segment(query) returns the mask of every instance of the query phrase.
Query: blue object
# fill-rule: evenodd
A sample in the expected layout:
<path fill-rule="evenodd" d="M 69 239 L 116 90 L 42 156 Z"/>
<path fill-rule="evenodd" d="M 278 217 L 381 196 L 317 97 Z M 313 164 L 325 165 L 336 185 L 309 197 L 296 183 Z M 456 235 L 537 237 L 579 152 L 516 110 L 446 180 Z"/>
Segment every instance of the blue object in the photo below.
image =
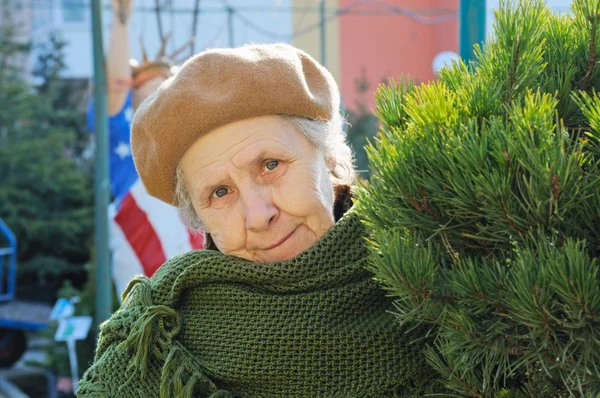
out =
<path fill-rule="evenodd" d="M 5 239 L 0 239 L 0 241 L 8 241 L 8 246 L 4 247 L 0 247 L 0 328 L 16 329 L 34 331 L 44 329 L 48 327 L 48 321 L 45 306 L 40 304 L 15 301 L 16 285 L 17 249 L 17 241 L 15 236 L 7 225 L 0 218 L 0 233 Z"/>
<path fill-rule="evenodd" d="M 124 106 L 118 113 L 108 118 L 110 180 L 111 192 L 117 203 L 128 193 L 131 187 L 138 179 L 138 175 L 134 165 L 130 147 L 130 130 L 133 114 L 132 91 L 130 91 L 127 96 Z M 89 104 L 87 114 L 88 127 L 91 133 L 94 131 L 94 103 L 92 99 Z"/>
<path fill-rule="evenodd" d="M 473 46 L 476 44 L 481 44 L 485 42 L 486 26 L 486 1 L 482 0 L 460 0 L 459 32 L 459 50 L 461 59 L 466 63 L 474 58 Z"/>
<path fill-rule="evenodd" d="M 63 298 L 59 298 L 55 304 L 49 316 L 51 321 L 57 321 L 63 318 L 70 317 L 74 314 L 74 307 L 70 299 Z"/>
<path fill-rule="evenodd" d="M 18 329 L 30 331 L 36 331 L 43 330 L 48 328 L 48 324 L 45 322 L 40 322 L 38 323 L 34 322 L 14 320 L 4 319 L 0 319 L 0 327 L 8 328 L 13 329 Z"/>
<path fill-rule="evenodd" d="M 17 252 L 17 242 L 15 236 L 7 225 L 0 219 L 0 233 L 7 239 L 9 246 L 7 247 L 0 247 L 0 302 L 8 301 L 14 298 L 16 286 L 16 274 Z"/>

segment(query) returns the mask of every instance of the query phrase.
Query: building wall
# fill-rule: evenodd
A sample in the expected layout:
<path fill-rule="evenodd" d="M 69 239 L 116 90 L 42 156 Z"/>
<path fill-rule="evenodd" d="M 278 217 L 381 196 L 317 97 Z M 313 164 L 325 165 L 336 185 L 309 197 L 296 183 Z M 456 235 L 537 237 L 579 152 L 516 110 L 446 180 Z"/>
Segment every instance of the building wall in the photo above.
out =
<path fill-rule="evenodd" d="M 293 45 L 305 51 L 323 64 L 321 57 L 321 37 L 320 22 L 320 0 L 292 0 L 291 5 L 294 10 L 292 12 L 292 22 L 293 32 L 297 32 L 302 33 L 303 30 L 310 30 L 309 32 L 294 37 L 292 41 Z M 340 84 L 341 80 L 340 63 L 340 18 L 335 18 L 334 15 L 339 6 L 339 0 L 325 0 L 325 14 L 326 18 L 325 33 L 325 65 L 332 74 L 335 80 Z"/>
<path fill-rule="evenodd" d="M 387 0 L 385 4 L 399 9 L 416 12 L 422 16 L 429 15 L 437 18 L 412 18 L 399 12 L 389 16 L 355 15 L 359 13 L 366 14 L 384 10 L 380 2 L 363 2 L 357 8 L 355 0 L 337 0 L 337 7 L 343 10 L 352 9 L 350 13 L 342 13 L 338 18 L 327 23 L 327 65 L 339 84 L 345 106 L 355 110 L 361 102 L 369 109 L 375 109 L 373 94 L 379 83 L 389 78 L 396 78 L 402 74 L 411 76 L 417 83 L 426 82 L 436 77 L 432 67 L 433 58 L 442 51 L 452 51 L 458 53 L 459 23 L 458 15 L 460 0 Z M 308 13 L 301 8 L 308 6 L 318 8 L 319 0 L 292 0 L 292 5 L 299 10 L 294 12 L 293 23 L 295 31 L 319 21 L 319 12 Z M 293 40 L 293 44 L 307 51 L 319 60 L 320 56 L 320 33 L 317 29 L 306 35 Z M 494 18 L 493 10 L 499 6 L 499 0 L 486 0 L 487 16 L 486 21 L 488 36 L 492 34 L 492 26 Z M 547 0 L 548 5 L 556 12 L 568 12 L 571 0 Z M 368 91 L 360 95 L 356 86 L 360 81 L 369 83 Z M 327 0 L 328 13 L 331 13 L 336 1 Z"/>
<path fill-rule="evenodd" d="M 75 78 L 90 78 L 93 73 L 91 22 L 89 6 L 90 0 L 34 0 L 33 5 L 34 20 L 33 40 L 39 43 L 47 39 L 51 33 L 55 33 L 68 42 L 65 52 L 67 69 L 64 77 Z M 229 4 L 237 11 L 232 20 L 233 45 L 238 46 L 249 43 L 291 42 L 292 25 L 291 21 L 290 0 L 230 0 Z M 229 47 L 229 23 L 224 0 L 201 0 L 200 5 L 201 12 L 198 16 L 195 49 L 197 53 L 206 48 Z M 160 3 L 165 5 L 161 15 L 163 34 L 172 33 L 167 50 L 172 51 L 189 41 L 192 35 L 193 13 L 195 0 L 167 0 Z M 149 55 L 153 56 L 160 47 L 157 18 L 153 8 L 155 4 L 154 0 L 136 0 L 134 4 L 136 10 L 130 23 L 130 29 L 133 57 L 139 59 L 141 55 L 138 37 L 142 37 Z M 112 15 L 108 1 L 103 1 L 103 37 L 105 48 L 108 44 Z M 189 50 L 182 55 L 191 56 Z"/>
<path fill-rule="evenodd" d="M 431 62 L 437 53 L 447 50 L 458 52 L 458 14 L 459 0 L 387 0 L 383 1 L 326 0 L 326 65 L 340 86 L 344 103 L 348 108 L 356 108 L 358 102 L 363 101 L 369 109 L 374 108 L 373 93 L 379 83 L 390 77 L 408 74 L 418 82 L 425 82 L 434 78 Z M 251 42 L 258 43 L 287 42 L 299 47 L 320 60 L 319 0 L 228 0 L 237 13 L 232 19 L 233 44 L 237 46 Z M 65 78 L 90 78 L 93 73 L 91 26 L 89 0 L 13 0 L 17 5 L 15 12 L 26 27 L 25 31 L 35 43 L 43 42 L 54 32 L 69 43 L 65 50 L 67 69 Z M 229 46 L 229 25 L 224 0 L 201 0 L 201 13 L 197 22 L 196 53 L 206 48 Z M 165 0 L 161 21 L 165 32 L 172 32 L 169 48 L 173 50 L 189 40 L 192 30 L 194 0 Z M 153 10 L 154 0 L 135 0 L 136 12 L 131 23 L 132 56 L 139 59 L 141 55 L 137 37 L 142 36 L 149 54 L 155 54 L 160 44 L 156 15 Z M 352 15 L 358 12 L 364 14 L 380 12 L 391 7 L 424 15 L 440 15 L 445 12 L 447 21 L 433 24 L 399 13 L 391 15 Z M 108 42 L 112 16 L 106 0 L 103 15 L 103 34 L 105 47 Z M 493 9 L 499 6 L 499 0 L 487 0 L 487 32 L 492 33 Z M 569 0 L 548 0 L 548 4 L 557 12 L 568 12 Z M 362 97 L 358 95 L 356 87 L 357 79 L 364 79 L 369 83 L 369 87 Z M 36 56 L 34 52 L 30 59 L 22 61 L 24 71 L 30 71 Z M 313 28 L 309 33 L 292 37 L 292 32 L 298 32 L 307 27 Z M 350 11 L 331 19 L 337 9 Z"/>
<path fill-rule="evenodd" d="M 346 106 L 351 109 L 356 109 L 361 102 L 369 109 L 375 109 L 373 94 L 379 84 L 390 78 L 396 78 L 400 75 L 410 75 L 417 83 L 426 82 L 434 78 L 432 63 L 434 56 L 443 50 L 458 52 L 458 0 L 390 0 L 386 2 L 395 6 L 397 11 L 416 12 L 422 17 L 410 17 L 399 12 L 392 15 L 344 15 L 340 20 L 341 89 Z M 369 84 L 368 89 L 363 95 L 359 95 L 356 85 L 358 79 L 364 78 Z M 363 6 L 354 10 L 365 13 L 383 9 Z M 340 6 L 347 7 L 354 3 L 352 0 L 340 0 Z M 435 15 L 437 19 L 423 18 L 422 15 Z"/>

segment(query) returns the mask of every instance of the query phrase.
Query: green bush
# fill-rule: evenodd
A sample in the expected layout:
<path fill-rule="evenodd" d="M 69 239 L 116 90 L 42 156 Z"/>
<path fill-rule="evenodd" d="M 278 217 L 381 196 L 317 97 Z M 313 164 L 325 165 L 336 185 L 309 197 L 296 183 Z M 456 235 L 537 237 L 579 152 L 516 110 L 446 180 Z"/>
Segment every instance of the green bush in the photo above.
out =
<path fill-rule="evenodd" d="M 371 235 L 371 269 L 396 301 L 396 314 L 400 323 L 428 325 L 436 343 L 427 352 L 428 361 L 457 397 L 551 397 L 594 396 L 600 392 L 600 173 L 600 69 L 598 65 L 600 0 L 575 0 L 570 15 L 553 15 L 541 0 L 503 1 L 496 15 L 495 38 L 482 48 L 475 47 L 476 60 L 467 64 L 461 62 L 440 70 L 437 82 L 415 87 L 408 77 L 379 88 L 375 98 L 383 127 L 375 143 L 367 149 L 373 172 L 369 185 L 358 192 L 359 204 Z"/>

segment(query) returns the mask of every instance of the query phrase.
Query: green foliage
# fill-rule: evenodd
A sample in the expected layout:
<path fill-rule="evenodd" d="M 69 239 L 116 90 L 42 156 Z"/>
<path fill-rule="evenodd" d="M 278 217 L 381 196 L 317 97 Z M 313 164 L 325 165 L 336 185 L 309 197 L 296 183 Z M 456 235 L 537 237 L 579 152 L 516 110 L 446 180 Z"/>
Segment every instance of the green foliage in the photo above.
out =
<path fill-rule="evenodd" d="M 406 119 L 406 111 L 403 105 L 408 95 L 414 91 L 415 87 L 414 82 L 408 77 L 403 77 L 397 82 L 392 78 L 388 85 L 380 85 L 377 90 L 375 95 L 375 99 L 380 119 L 386 128 L 390 130 L 396 128 L 404 127 Z"/>
<path fill-rule="evenodd" d="M 88 140 L 83 126 L 84 114 L 64 95 L 68 91 L 67 84 L 59 78 L 64 67 L 62 50 L 64 44 L 53 37 L 43 50 L 34 73 L 41 83 L 37 86 L 32 86 L 26 81 L 17 61 L 28 55 L 29 45 L 18 43 L 15 27 L 8 23 L 2 26 L 0 37 L 0 142 L 0 216 L 16 234 L 19 246 L 19 281 L 33 284 L 56 281 L 68 275 L 82 278 L 86 275 L 82 265 L 88 261 L 93 228 L 93 201 L 92 178 L 90 161 L 80 155 Z"/>
<path fill-rule="evenodd" d="M 600 73 L 598 65 L 598 25 L 600 21 L 600 0 L 575 0 L 570 15 L 553 15 L 541 0 L 528 1 L 502 1 L 495 18 L 496 39 L 476 51 L 476 60 L 467 64 L 460 62 L 440 71 L 438 82 L 414 87 L 405 79 L 380 87 L 375 96 L 383 128 L 374 144 L 367 148 L 373 172 L 369 185 L 358 191 L 358 202 L 371 235 L 371 270 L 396 301 L 396 313 L 401 323 L 428 325 L 436 343 L 425 354 L 445 385 L 459 397 L 551 397 L 596 396 L 600 391 L 600 150 Z"/>

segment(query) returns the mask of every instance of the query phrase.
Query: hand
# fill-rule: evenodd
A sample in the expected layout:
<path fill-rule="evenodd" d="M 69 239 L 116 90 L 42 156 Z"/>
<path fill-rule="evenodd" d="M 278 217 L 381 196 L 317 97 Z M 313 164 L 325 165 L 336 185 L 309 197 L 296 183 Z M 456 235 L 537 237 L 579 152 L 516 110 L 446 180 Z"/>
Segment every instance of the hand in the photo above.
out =
<path fill-rule="evenodd" d="M 133 0 L 112 0 L 112 7 L 114 15 L 118 18 L 121 24 L 125 25 L 131 17 L 133 9 Z"/>

